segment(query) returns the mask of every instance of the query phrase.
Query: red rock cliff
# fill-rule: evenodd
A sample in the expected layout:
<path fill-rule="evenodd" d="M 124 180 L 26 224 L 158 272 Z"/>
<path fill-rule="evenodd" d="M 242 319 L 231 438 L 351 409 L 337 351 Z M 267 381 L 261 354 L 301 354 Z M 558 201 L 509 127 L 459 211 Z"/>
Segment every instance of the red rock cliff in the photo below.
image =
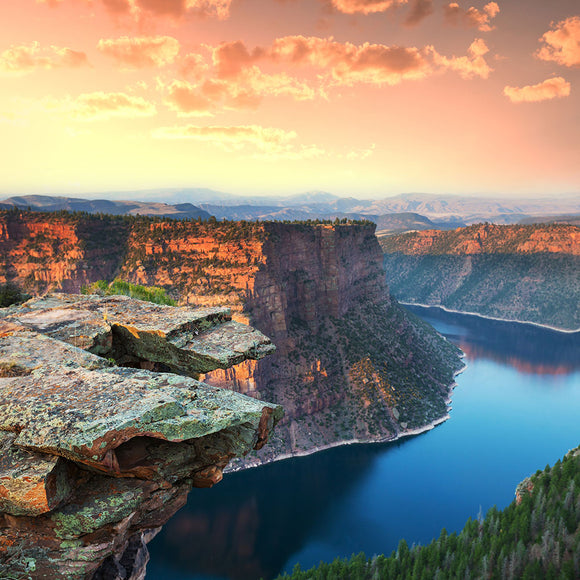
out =
<path fill-rule="evenodd" d="M 56 290 L 78 292 L 81 286 L 98 279 L 109 278 L 117 271 L 125 251 L 128 226 L 124 220 L 106 221 L 99 219 L 85 219 L 81 216 L 8 211 L 0 213 L 0 283 L 12 280 L 34 293 Z"/>
<path fill-rule="evenodd" d="M 195 306 L 230 304 L 237 318 L 245 320 L 271 337 L 277 347 L 276 354 L 263 361 L 252 361 L 202 377 L 205 381 L 283 405 L 287 413 L 268 450 L 250 460 L 257 463 L 287 454 L 308 452 L 343 441 L 386 441 L 445 416 L 447 399 L 453 371 L 460 366 L 456 350 L 427 329 L 413 322 L 390 298 L 384 279 L 381 253 L 372 224 L 323 225 L 237 222 L 201 223 L 135 219 L 108 218 L 118 233 L 114 247 L 99 246 L 103 260 L 99 270 L 89 262 L 87 253 L 67 260 L 60 280 L 54 268 L 60 258 L 45 247 L 42 267 L 52 275 L 52 283 L 64 286 L 116 275 L 134 283 L 162 286 L 185 303 Z M 85 216 L 84 230 L 98 240 L 111 239 L 104 221 Z M 16 265 L 13 273 L 27 272 L 30 267 L 22 251 L 17 255 L 8 247 L 11 257 L 3 263 L 7 274 L 10 260 Z M 25 233 L 27 221 L 41 218 L 9 215 Z M 45 289 L 36 281 L 36 289 L 25 276 L 19 275 L 16 280 L 28 283 L 28 290 Z M 79 222 L 74 225 L 77 238 L 83 220 L 71 217 L 64 223 Z M 33 242 L 24 232 L 19 239 L 19 249 Z M 52 229 L 54 238 L 60 240 L 58 230 Z"/>
<path fill-rule="evenodd" d="M 503 319 L 537 323 L 567 330 L 578 330 L 580 326 L 580 227 L 565 224 L 502 225 L 479 224 L 450 231 L 425 231 L 381 238 L 381 245 L 385 253 L 384 262 L 388 284 L 396 297 L 404 302 L 441 306 L 455 310 Z"/>
<path fill-rule="evenodd" d="M 383 250 L 388 253 L 399 252 L 409 255 L 440 255 L 507 254 L 553 253 L 558 254 L 580 255 L 580 227 L 566 224 L 501 225 L 491 224 L 478 224 L 450 231 L 430 230 L 384 237 L 380 240 Z"/>

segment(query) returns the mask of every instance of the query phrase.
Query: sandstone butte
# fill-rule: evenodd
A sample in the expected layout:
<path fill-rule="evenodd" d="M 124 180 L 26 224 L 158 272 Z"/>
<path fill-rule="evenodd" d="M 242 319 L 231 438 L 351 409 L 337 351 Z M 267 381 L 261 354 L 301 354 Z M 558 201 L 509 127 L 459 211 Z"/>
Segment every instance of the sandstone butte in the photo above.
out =
<path fill-rule="evenodd" d="M 185 502 L 190 487 L 208 487 L 220 481 L 228 461 L 264 446 L 283 409 L 228 390 L 214 388 L 195 379 L 198 374 L 267 355 L 275 349 L 268 338 L 251 327 L 233 322 L 228 308 L 197 309 L 154 305 L 122 296 L 107 297 L 58 294 L 30 300 L 25 304 L 0 310 L 0 577 L 42 579 L 143 578 L 148 557 L 146 543 Z"/>
<path fill-rule="evenodd" d="M 272 339 L 277 351 L 262 360 L 250 360 L 204 373 L 199 380 L 283 406 L 285 413 L 268 445 L 242 459 L 234 458 L 227 469 L 237 469 L 348 442 L 388 441 L 425 429 L 447 417 L 450 391 L 455 372 L 462 366 L 457 349 L 416 318 L 406 313 L 389 294 L 380 246 L 372 223 L 327 224 L 264 222 L 197 222 L 122 216 L 0 211 L 0 282 L 13 281 L 35 296 L 48 291 L 78 292 L 82 286 L 98 280 L 120 278 L 130 283 L 164 287 L 176 301 L 196 307 L 231 306 L 234 321 L 246 322 Z M 116 333 L 130 340 L 126 330 Z"/>

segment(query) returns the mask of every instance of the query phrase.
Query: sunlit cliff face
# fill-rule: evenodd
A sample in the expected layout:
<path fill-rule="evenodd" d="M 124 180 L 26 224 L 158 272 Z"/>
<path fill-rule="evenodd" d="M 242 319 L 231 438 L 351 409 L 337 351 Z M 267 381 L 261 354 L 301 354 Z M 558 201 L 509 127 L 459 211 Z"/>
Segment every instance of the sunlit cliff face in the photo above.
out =
<path fill-rule="evenodd" d="M 173 295 L 190 306 L 225 305 L 271 338 L 277 349 L 270 364 L 248 364 L 204 375 L 205 382 L 283 405 L 286 415 L 270 448 L 246 461 L 265 462 L 289 453 L 306 453 L 344 440 L 387 441 L 446 417 L 449 385 L 461 363 L 456 349 L 407 316 L 389 295 L 374 223 L 329 224 L 233 222 L 154 221 L 146 218 L 100 217 L 19 212 L 1 212 L 0 242 L 4 250 L 0 264 L 0 280 L 15 280 L 33 294 L 53 289 L 78 290 L 82 284 L 117 275 L 133 283 L 168 287 Z M 76 248 L 79 256 L 65 253 Z M 70 242 L 75 235 L 80 241 L 75 245 Z"/>
<path fill-rule="evenodd" d="M 411 191 L 529 194 L 578 191 L 577 155 L 580 70 L 580 13 L 576 0 L 513 0 L 509 2 L 408 0 L 296 0 L 285 2 L 248 0 L 4 0 L 0 6 L 0 128 L 3 168 L 0 193 L 84 192 L 178 186 L 203 186 L 243 193 L 295 192 L 306 189 L 325 189 L 344 194 L 375 196 Z"/>

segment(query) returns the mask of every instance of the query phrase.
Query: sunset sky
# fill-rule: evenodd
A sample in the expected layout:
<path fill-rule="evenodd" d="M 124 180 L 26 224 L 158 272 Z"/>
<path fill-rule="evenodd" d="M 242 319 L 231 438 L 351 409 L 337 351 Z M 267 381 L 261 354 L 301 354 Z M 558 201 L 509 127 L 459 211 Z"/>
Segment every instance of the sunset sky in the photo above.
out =
<path fill-rule="evenodd" d="M 443 1 L 437 0 L 1 0 L 0 5 L 0 126 L 1 151 L 0 195 L 31 193 L 72 194 L 167 187 L 205 187 L 243 194 L 292 193 L 318 189 L 358 197 L 381 197 L 406 192 L 518 195 L 580 193 L 580 2 L 576 0 Z"/>

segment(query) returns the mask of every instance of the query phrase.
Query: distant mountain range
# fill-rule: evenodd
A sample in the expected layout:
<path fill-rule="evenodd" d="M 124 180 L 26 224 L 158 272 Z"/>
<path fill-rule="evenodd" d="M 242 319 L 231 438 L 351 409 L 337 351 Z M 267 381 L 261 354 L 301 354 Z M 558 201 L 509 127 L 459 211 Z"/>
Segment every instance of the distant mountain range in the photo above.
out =
<path fill-rule="evenodd" d="M 575 215 L 569 215 L 547 216 L 543 216 L 531 217 L 522 219 L 519 223 L 523 225 L 531 224 L 536 223 L 536 224 L 545 223 L 556 224 L 560 223 L 565 224 L 580 226 L 580 214 Z"/>
<path fill-rule="evenodd" d="M 560 222 L 575 223 L 580 219 L 580 196 L 530 199 L 496 199 L 480 197 L 411 193 L 380 199 L 357 199 L 353 197 L 343 198 L 327 192 L 315 191 L 292 196 L 240 196 L 208 189 L 159 189 L 128 192 L 105 192 L 94 196 L 103 198 L 94 200 L 40 195 L 28 195 L 13 197 L 0 201 L 0 208 L 19 207 L 42 211 L 59 210 L 97 212 L 113 214 L 135 214 L 170 217 L 179 219 L 214 216 L 219 220 L 264 220 L 353 219 L 368 219 L 377 223 L 377 234 L 398 233 L 411 230 L 449 229 L 482 222 L 501 224 Z M 113 199 L 122 196 L 129 198 L 124 201 Z"/>
<path fill-rule="evenodd" d="M 209 213 L 190 203 L 184 203 L 173 205 L 165 203 L 133 201 L 121 201 L 104 199 L 90 200 L 79 198 L 58 197 L 39 195 L 14 196 L 0 202 L 0 209 L 10 209 L 15 207 L 23 209 L 29 208 L 35 211 L 83 211 L 89 213 L 102 213 L 112 215 L 140 215 L 168 217 L 179 219 L 194 218 L 200 217 L 205 220 L 211 217 Z"/>

